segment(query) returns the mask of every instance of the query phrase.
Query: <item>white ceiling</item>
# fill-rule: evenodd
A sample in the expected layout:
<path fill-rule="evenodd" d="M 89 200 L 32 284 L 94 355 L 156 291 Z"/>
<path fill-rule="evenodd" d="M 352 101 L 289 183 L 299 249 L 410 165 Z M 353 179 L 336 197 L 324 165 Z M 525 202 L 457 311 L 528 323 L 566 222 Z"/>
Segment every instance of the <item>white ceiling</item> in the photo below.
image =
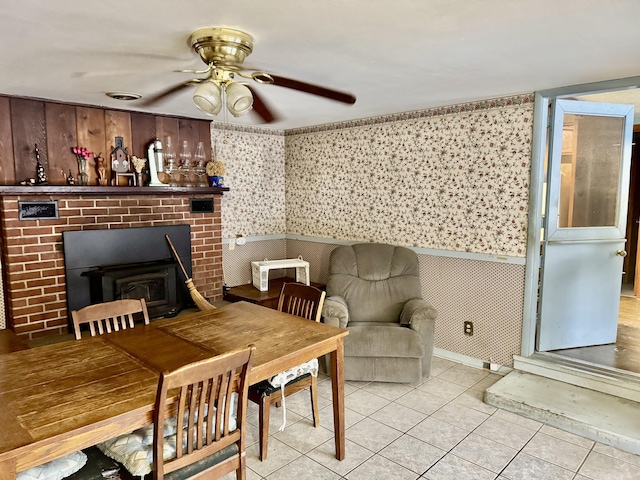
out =
<path fill-rule="evenodd" d="M 349 106 L 280 87 L 255 84 L 261 95 L 283 118 L 270 128 L 287 129 L 383 115 L 583 83 L 640 75 L 640 0 L 256 0 L 84 0 L 6 0 L 0 13 L 0 94 L 19 95 L 76 103 L 208 119 L 192 104 L 190 88 L 149 110 L 105 97 L 106 91 L 123 91 L 149 95 L 193 77 L 174 69 L 201 69 L 204 65 L 187 43 L 191 32 L 200 27 L 224 26 L 242 29 L 254 36 L 254 52 L 244 62 L 258 69 L 352 93 L 358 98 L 355 105 Z M 257 114 L 229 118 L 229 123 L 259 125 Z M 215 120 L 224 121 L 222 113 Z"/>

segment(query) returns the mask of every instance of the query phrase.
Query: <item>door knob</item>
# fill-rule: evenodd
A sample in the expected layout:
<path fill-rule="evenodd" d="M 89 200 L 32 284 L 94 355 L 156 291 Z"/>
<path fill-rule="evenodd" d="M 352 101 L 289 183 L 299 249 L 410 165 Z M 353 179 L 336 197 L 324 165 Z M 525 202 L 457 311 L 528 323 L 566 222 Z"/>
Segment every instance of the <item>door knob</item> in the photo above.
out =
<path fill-rule="evenodd" d="M 620 256 L 621 257 L 626 257 L 627 253 L 625 250 L 617 250 L 616 255 Z"/>

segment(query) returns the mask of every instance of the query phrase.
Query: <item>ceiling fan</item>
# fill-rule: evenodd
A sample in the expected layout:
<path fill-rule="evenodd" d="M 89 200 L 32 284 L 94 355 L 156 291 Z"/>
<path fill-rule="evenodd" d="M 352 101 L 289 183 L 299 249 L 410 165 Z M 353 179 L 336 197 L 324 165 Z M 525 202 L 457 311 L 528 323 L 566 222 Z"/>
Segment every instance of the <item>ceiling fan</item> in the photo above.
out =
<path fill-rule="evenodd" d="M 242 65 L 246 57 L 253 52 L 253 40 L 250 35 L 239 30 L 222 27 L 199 28 L 189 36 L 191 46 L 207 66 L 205 70 L 179 70 L 180 72 L 206 75 L 200 78 L 194 78 L 171 87 L 142 100 L 141 105 L 148 106 L 192 86 L 196 86 L 193 96 L 194 103 L 200 110 L 210 115 L 217 115 L 226 103 L 227 110 L 236 117 L 243 115 L 253 109 L 266 124 L 277 120 L 276 114 L 268 106 L 252 85 L 238 80 L 244 79 L 262 84 L 270 84 L 315 95 L 346 104 L 354 104 L 356 100 L 355 96 L 321 86 L 287 78 L 262 71 L 255 71 Z"/>

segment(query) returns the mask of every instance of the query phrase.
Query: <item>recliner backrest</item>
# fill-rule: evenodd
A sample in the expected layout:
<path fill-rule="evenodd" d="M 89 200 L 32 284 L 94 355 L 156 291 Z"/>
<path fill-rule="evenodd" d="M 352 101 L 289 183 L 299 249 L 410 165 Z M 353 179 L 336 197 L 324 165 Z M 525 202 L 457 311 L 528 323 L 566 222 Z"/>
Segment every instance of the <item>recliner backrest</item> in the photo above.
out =
<path fill-rule="evenodd" d="M 349 246 L 342 246 L 333 250 L 330 256 L 329 276 L 327 286 L 327 296 L 339 295 L 345 299 L 349 310 L 350 322 L 398 322 L 403 305 L 410 299 L 422 297 L 419 275 L 419 263 L 416 253 L 407 248 L 381 244 L 357 244 Z"/>

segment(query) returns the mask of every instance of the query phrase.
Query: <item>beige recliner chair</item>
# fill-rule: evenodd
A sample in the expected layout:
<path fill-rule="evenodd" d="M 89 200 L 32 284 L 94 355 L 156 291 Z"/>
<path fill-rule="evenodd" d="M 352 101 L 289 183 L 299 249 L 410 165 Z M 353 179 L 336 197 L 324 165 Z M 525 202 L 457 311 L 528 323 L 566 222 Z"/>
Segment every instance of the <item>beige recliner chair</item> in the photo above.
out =
<path fill-rule="evenodd" d="M 344 351 L 345 359 L 345 380 L 413 383 L 430 373 L 433 348 L 434 327 L 437 311 L 422 298 L 417 254 L 408 248 L 377 244 L 357 244 L 339 247 L 331 252 L 327 293 L 323 310 L 324 323 L 349 329 L 349 335 L 345 337 Z"/>

